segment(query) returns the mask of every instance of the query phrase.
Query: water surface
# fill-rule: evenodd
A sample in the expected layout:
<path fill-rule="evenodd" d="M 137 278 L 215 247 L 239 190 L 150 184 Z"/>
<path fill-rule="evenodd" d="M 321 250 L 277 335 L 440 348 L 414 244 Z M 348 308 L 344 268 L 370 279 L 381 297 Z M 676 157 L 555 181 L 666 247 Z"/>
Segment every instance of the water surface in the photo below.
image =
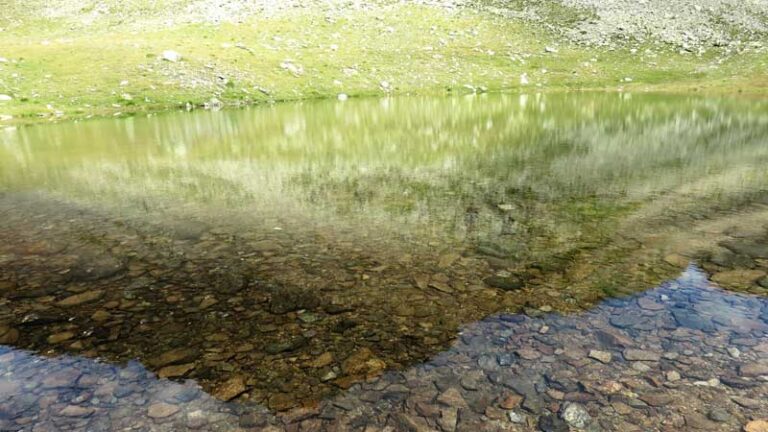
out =
<path fill-rule="evenodd" d="M 64 361 L 69 357 L 135 365 L 145 373 L 178 382 L 190 379 L 215 398 L 282 411 L 314 407 L 388 371 L 408 370 L 454 345 L 462 327 L 501 313 L 575 313 L 590 309 L 603 299 L 637 294 L 674 278 L 693 261 L 715 286 L 763 296 L 768 292 L 768 205 L 768 103 L 753 100 L 618 94 L 532 94 L 434 98 L 399 98 L 286 104 L 240 111 L 167 114 L 146 118 L 110 119 L 0 131 L 0 342 Z M 560 408 L 545 404 L 522 409 L 533 423 Z M 758 344 L 765 333 L 747 336 Z M 652 319 L 647 325 L 651 330 L 662 324 Z"/>

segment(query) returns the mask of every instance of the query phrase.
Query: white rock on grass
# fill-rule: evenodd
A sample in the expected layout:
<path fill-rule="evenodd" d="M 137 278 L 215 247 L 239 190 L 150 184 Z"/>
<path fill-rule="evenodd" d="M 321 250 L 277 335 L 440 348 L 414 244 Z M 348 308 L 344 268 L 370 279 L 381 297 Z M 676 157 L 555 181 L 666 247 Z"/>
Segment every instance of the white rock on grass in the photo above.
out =
<path fill-rule="evenodd" d="M 171 62 L 176 62 L 181 61 L 182 57 L 178 52 L 171 50 L 165 50 L 162 54 L 162 59 Z"/>
<path fill-rule="evenodd" d="M 11 96 L 3 94 L 0 94 L 0 102 L 6 101 L 10 101 L 14 99 Z"/>

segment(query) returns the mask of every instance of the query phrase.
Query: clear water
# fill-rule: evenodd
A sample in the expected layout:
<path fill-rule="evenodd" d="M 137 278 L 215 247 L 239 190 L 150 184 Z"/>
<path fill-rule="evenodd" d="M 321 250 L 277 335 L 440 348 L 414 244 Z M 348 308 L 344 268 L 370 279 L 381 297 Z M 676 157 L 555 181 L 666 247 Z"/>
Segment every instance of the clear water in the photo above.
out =
<path fill-rule="evenodd" d="M 662 384 L 679 358 L 637 362 L 623 358 L 625 346 L 605 347 L 591 336 L 605 324 L 619 329 L 634 346 L 682 353 L 706 364 L 719 355 L 711 377 L 696 376 L 696 361 L 683 367 L 679 386 L 715 392 L 724 388 L 747 400 L 766 394 L 763 375 L 741 376 L 739 364 L 761 373 L 765 359 L 764 296 L 768 291 L 768 170 L 768 104 L 762 101 L 630 94 L 533 94 L 434 98 L 402 98 L 286 104 L 240 111 L 167 114 L 146 118 L 102 120 L 0 131 L 0 342 L 8 347 L 1 359 L 0 416 L 7 429 L 55 428 L 125 430 L 133 421 L 139 429 L 265 427 L 341 430 L 340 421 L 371 428 L 462 430 L 479 426 L 557 431 L 569 401 L 587 408 L 594 424 L 608 429 L 642 421 L 600 389 L 553 384 L 544 370 L 573 370 L 569 381 L 589 382 L 588 372 L 620 383 L 628 410 L 644 410 L 650 428 L 708 421 L 726 431 L 761 413 L 729 401 L 731 419 L 720 423 L 705 416 L 713 401 L 687 402 L 688 412 L 641 407 L 638 390 L 617 375 L 640 374 L 674 401 L 685 401 L 686 392 Z M 682 298 L 665 291 L 690 263 L 697 288 Z M 92 379 L 45 386 L 43 377 L 75 368 Z M 508 410 L 499 407 L 502 387 L 530 402 Z M 660 296 L 669 298 L 650 310 L 631 306 L 634 296 Z M 638 318 L 627 327 L 599 321 L 611 314 Z M 584 355 L 591 350 L 613 352 L 607 364 Z M 96 387 L 134 388 L 127 394 L 98 394 Z M 736 343 L 730 343 L 745 321 L 757 323 Z M 506 381 L 517 377 L 540 385 L 515 388 Z M 585 356 L 570 357 L 569 341 Z M 737 358 L 728 353 L 729 346 L 745 354 Z M 710 316 L 717 305 L 726 318 Z M 481 353 L 497 356 L 496 366 Z"/>

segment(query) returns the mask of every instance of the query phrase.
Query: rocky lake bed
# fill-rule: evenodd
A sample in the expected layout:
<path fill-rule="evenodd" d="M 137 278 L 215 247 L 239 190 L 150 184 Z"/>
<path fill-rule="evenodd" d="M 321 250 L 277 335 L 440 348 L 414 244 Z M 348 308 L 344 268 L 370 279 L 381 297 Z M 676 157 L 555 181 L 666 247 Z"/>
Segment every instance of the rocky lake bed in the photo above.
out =
<path fill-rule="evenodd" d="M 768 405 L 768 198 L 766 194 L 765 105 L 758 101 L 642 95 L 546 95 L 536 94 L 321 102 L 232 112 L 206 112 L 132 120 L 115 119 L 20 129 L 5 136 L 0 152 L 0 376 L 0 429 L 19 431 L 78 430 L 453 431 L 765 430 Z M 73 147 L 65 157 L 55 151 L 63 142 Z M 77 139 L 111 135 L 112 141 Z M 658 142 L 672 132 L 676 140 Z"/>

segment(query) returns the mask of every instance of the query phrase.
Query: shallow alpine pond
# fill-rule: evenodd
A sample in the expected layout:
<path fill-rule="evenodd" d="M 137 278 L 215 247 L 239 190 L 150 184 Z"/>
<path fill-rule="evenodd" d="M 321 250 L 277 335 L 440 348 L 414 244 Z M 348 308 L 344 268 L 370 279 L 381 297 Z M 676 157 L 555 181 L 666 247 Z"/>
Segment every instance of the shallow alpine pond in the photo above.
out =
<path fill-rule="evenodd" d="M 0 430 L 329 430 L 402 431 L 737 430 L 768 415 L 768 102 L 743 98 L 581 93 L 388 98 L 282 104 L 235 111 L 179 113 L 0 130 Z"/>

